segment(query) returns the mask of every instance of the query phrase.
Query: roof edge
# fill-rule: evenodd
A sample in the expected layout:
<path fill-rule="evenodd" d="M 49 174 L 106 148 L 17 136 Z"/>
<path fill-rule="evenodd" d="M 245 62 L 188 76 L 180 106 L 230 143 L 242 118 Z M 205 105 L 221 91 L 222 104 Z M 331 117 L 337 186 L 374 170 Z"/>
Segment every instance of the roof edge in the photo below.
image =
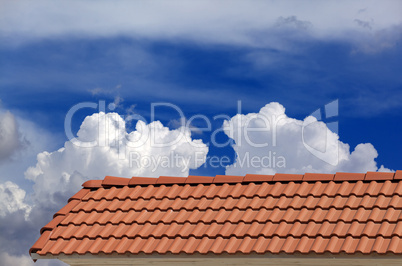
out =
<path fill-rule="evenodd" d="M 157 178 L 151 177 L 137 177 L 127 178 L 111 176 L 107 176 L 102 180 L 89 180 L 82 184 L 84 189 L 95 189 L 103 187 L 122 186 L 153 185 L 195 184 L 207 184 L 243 183 L 262 182 L 331 182 L 352 182 L 363 181 L 361 182 L 402 180 L 402 170 L 398 170 L 395 172 L 378 172 L 356 173 L 337 172 L 336 174 L 306 173 L 304 175 L 300 174 L 290 174 L 278 173 L 274 175 L 270 175 L 248 174 L 244 176 L 232 176 L 218 175 L 214 177 L 208 176 L 191 176 L 186 177 L 168 176 L 161 176 Z"/>
<path fill-rule="evenodd" d="M 117 259 L 115 258 L 131 260 L 134 259 L 149 258 L 151 257 L 164 259 L 169 258 L 175 259 L 180 258 L 237 258 L 241 257 L 256 258 L 292 258 L 296 259 L 307 258 L 315 258 L 320 259 L 327 258 L 332 260 L 337 259 L 345 259 L 349 258 L 362 259 L 393 259 L 397 258 L 401 261 L 401 254 L 389 252 L 384 254 L 374 253 L 364 254 L 359 252 L 353 253 L 347 253 L 343 251 L 335 254 L 327 251 L 322 253 L 317 253 L 313 252 L 309 253 L 302 253 L 298 252 L 289 254 L 284 252 L 276 253 L 267 252 L 265 253 L 257 253 L 253 251 L 253 252 L 247 254 L 241 253 L 230 254 L 225 252 L 218 254 L 209 253 L 205 254 L 197 253 L 190 254 L 182 253 L 177 254 L 169 253 L 164 254 L 154 253 L 150 254 L 142 253 L 137 254 L 125 253 L 123 258 L 121 254 L 114 252 L 110 254 L 101 253 L 93 254 L 89 253 L 81 254 L 73 253 L 75 254 L 66 254 L 62 253 L 57 255 L 50 254 L 42 255 L 35 253 L 31 254 L 32 259 L 61 259 L 59 260 L 68 259 Z"/>

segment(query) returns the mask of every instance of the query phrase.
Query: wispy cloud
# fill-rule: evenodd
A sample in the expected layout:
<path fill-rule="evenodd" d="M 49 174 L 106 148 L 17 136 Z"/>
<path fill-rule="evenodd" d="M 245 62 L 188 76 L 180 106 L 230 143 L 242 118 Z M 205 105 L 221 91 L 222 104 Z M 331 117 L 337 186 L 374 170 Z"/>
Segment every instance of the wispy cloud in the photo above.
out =
<path fill-rule="evenodd" d="M 364 21 L 359 19 L 355 19 L 354 22 L 356 22 L 357 25 L 367 29 L 372 30 L 372 25 L 371 27 L 372 21 L 371 22 L 369 21 Z"/>
<path fill-rule="evenodd" d="M 363 33 L 364 27 L 372 26 L 364 22 L 359 16 L 363 15 L 376 20 L 376 27 L 372 30 L 382 30 L 401 23 L 402 19 L 399 12 L 402 8 L 402 3 L 395 1 L 368 2 L 364 1 L 341 2 L 337 1 L 325 2 L 305 2 L 301 5 L 298 1 L 259 1 L 250 5 L 242 1 L 193 1 L 189 2 L 177 1 L 120 1 L 114 2 L 98 1 L 96 6 L 90 1 L 58 1 L 57 4 L 51 1 L 36 1 L 34 5 L 30 4 L 26 1 L 3 1 L 0 22 L 0 35 L 8 37 L 9 41 L 26 41 L 44 38 L 58 38 L 79 36 L 88 38 L 97 37 L 127 36 L 176 41 L 180 40 L 195 41 L 203 43 L 257 46 L 269 46 L 278 48 L 282 47 L 273 36 L 278 25 L 293 25 L 296 30 L 311 29 L 310 35 L 314 38 L 325 39 L 331 38 L 349 39 L 351 31 Z M 262 42 L 255 43 L 255 32 L 259 35 L 259 39 L 263 38 Z M 269 35 L 262 37 L 268 31 Z"/>

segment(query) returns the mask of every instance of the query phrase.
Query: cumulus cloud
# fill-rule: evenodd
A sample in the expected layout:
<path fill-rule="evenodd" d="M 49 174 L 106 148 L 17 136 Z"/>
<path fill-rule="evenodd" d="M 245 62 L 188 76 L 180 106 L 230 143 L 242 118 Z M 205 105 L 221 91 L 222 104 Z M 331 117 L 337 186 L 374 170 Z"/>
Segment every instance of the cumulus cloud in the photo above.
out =
<path fill-rule="evenodd" d="M 29 214 L 31 207 L 25 203 L 25 198 L 26 192 L 13 182 L 8 181 L 3 184 L 0 184 L 0 216 L 5 216 L 11 213 L 21 210 L 25 213 L 25 219 Z"/>
<path fill-rule="evenodd" d="M 308 116 L 303 120 L 299 120 L 288 117 L 285 113 L 285 108 L 278 103 L 270 103 L 265 106 L 257 113 L 250 113 L 245 115 L 239 114 L 224 122 L 223 129 L 226 135 L 234 140 L 233 147 L 237 155 L 236 162 L 226 168 L 226 174 L 231 175 L 260 174 L 273 174 L 277 172 L 296 173 L 314 172 L 331 173 L 339 171 L 351 172 L 382 171 L 391 171 L 383 166 L 378 170 L 376 160 L 378 153 L 371 143 L 358 144 L 352 152 L 349 145 L 339 140 L 339 136 L 328 128 L 328 125 L 312 116 Z"/>
<path fill-rule="evenodd" d="M 37 155 L 37 162 L 35 166 L 29 167 L 25 173 L 25 177 L 33 182 L 33 193 L 26 197 L 26 192 L 15 183 L 8 181 L 0 184 L 0 243 L 9 243 L 0 247 L 0 261 L 6 265 L 34 265 L 27 254 L 29 248 L 39 236 L 39 229 L 46 224 L 55 212 L 66 204 L 67 200 L 81 188 L 81 184 L 89 179 L 101 179 L 108 175 L 123 176 L 121 177 L 142 176 L 157 177 L 161 175 L 188 176 L 190 170 L 198 167 L 205 162 L 208 148 L 201 140 L 192 140 L 190 128 L 182 127 L 174 130 L 170 130 L 158 121 L 147 124 L 139 120 L 134 131 L 127 132 L 123 118 L 116 113 L 97 113 L 85 118 L 75 138 L 65 142 L 64 147 L 52 152 L 42 152 Z M 62 262 L 44 260 L 36 263 L 35 265 L 64 265 Z"/>
<path fill-rule="evenodd" d="M 21 137 L 20 133 L 18 129 L 18 125 L 14 115 L 7 111 L 4 113 L 0 113 L 0 161 L 6 159 L 10 158 L 13 154 L 23 146 L 23 141 Z"/>
<path fill-rule="evenodd" d="M 205 162 L 208 147 L 200 140 L 191 139 L 191 130 L 184 127 L 174 130 L 170 130 L 158 121 L 147 124 L 141 120 L 137 122 L 135 130 L 131 132 L 126 131 L 125 122 L 121 116 L 116 113 L 98 113 L 85 118 L 77 134 L 77 138 L 67 141 L 62 149 L 52 152 L 43 152 L 37 155 L 37 163 L 35 167 L 30 167 L 26 172 L 26 178 L 35 182 L 34 188 L 35 192 L 34 201 L 43 204 L 59 204 L 64 203 L 66 197 L 76 192 L 84 181 L 88 179 L 100 179 L 107 175 L 124 176 L 122 177 L 141 176 L 157 177 L 161 175 L 187 176 L 190 169 L 195 169 Z"/>
<path fill-rule="evenodd" d="M 53 260 L 50 261 L 46 260 L 41 260 L 34 264 L 28 253 L 29 249 L 40 236 L 39 229 L 47 223 L 54 213 L 54 209 L 39 205 L 27 207 L 32 209 L 27 218 L 27 212 L 25 207 L 12 212 L 8 212 L 5 216 L 0 216 L 0 243 L 8 243 L 5 245 L 0 245 L 0 265 L 30 265 L 34 266 L 55 265 L 67 265 L 63 263 Z M 0 191 L 0 196 L 4 193 Z M 62 206 L 56 207 L 61 208 Z"/>

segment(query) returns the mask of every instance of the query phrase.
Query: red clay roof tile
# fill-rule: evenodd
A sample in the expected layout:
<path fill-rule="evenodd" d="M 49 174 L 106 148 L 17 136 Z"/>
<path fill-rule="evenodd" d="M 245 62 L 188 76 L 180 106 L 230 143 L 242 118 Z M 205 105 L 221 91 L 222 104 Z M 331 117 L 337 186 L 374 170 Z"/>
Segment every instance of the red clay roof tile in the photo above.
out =
<path fill-rule="evenodd" d="M 130 179 L 118 177 L 110 176 L 106 176 L 103 181 L 102 184 L 102 186 L 127 186 L 129 183 Z"/>
<path fill-rule="evenodd" d="M 83 186 L 85 188 L 100 188 L 102 185 L 103 180 L 90 180 L 83 183 L 82 187 Z"/>
<path fill-rule="evenodd" d="M 156 184 L 182 184 L 186 182 L 186 178 L 182 177 L 163 176 L 160 176 L 157 180 Z"/>
<path fill-rule="evenodd" d="M 305 175 L 304 173 L 303 181 L 331 181 L 333 180 L 335 175 L 333 174 L 329 174 L 311 173 L 306 173 Z"/>
<path fill-rule="evenodd" d="M 107 177 L 103 180 L 85 182 L 83 189 L 69 199 L 68 204 L 55 214 L 55 218 L 41 229 L 41 236 L 29 251 L 40 255 L 118 253 L 146 254 L 159 253 L 214 254 L 229 253 L 270 253 L 274 254 L 299 252 L 303 254 L 328 252 L 334 254 L 342 252 L 353 254 L 359 252 L 365 254 L 375 253 L 382 254 L 389 253 L 402 254 L 402 184 L 401 171 L 395 173 L 377 173 L 357 174 L 352 173 L 292 175 L 280 174 L 273 176 L 260 175 L 203 177 L 191 176 L 187 178 L 175 177 L 146 178 L 142 177 L 125 178 Z"/>
<path fill-rule="evenodd" d="M 139 185 L 143 184 L 147 185 L 152 184 L 156 184 L 157 180 L 156 178 L 144 177 L 132 177 L 130 181 L 129 180 L 129 185 Z"/>
<path fill-rule="evenodd" d="M 43 234 L 43 232 L 49 230 L 49 231 L 53 230 L 56 226 L 60 224 L 60 222 L 66 217 L 62 215 L 56 217 L 55 218 L 48 223 L 48 224 L 41 228 L 40 233 Z"/>
<path fill-rule="evenodd" d="M 52 232 L 49 230 L 44 230 L 40 237 L 34 244 L 30 249 L 29 251 L 30 255 L 31 253 L 35 253 L 41 250 L 45 245 L 48 241 Z"/>
<path fill-rule="evenodd" d="M 271 182 L 274 176 L 272 175 L 260 175 L 252 174 L 248 174 L 244 176 L 243 182 Z"/>
<path fill-rule="evenodd" d="M 199 176 L 188 176 L 187 180 L 186 178 L 186 183 L 191 184 L 197 184 L 212 183 L 214 178 L 215 177 Z"/>
<path fill-rule="evenodd" d="M 242 182 L 244 178 L 243 176 L 234 176 L 222 175 L 218 175 L 214 178 L 213 183 L 235 183 Z"/>
<path fill-rule="evenodd" d="M 334 181 L 351 181 L 364 180 L 365 178 L 365 174 L 363 173 L 352 173 L 338 172 L 335 174 Z"/>
<path fill-rule="evenodd" d="M 365 176 L 365 180 L 368 181 L 377 180 L 375 181 L 384 180 L 392 180 L 393 178 L 395 173 L 389 172 L 367 172 Z"/>
<path fill-rule="evenodd" d="M 398 170 L 395 172 L 394 179 L 395 180 L 402 180 L 402 170 Z"/>
<path fill-rule="evenodd" d="M 285 174 L 277 173 L 279 174 L 275 174 L 273 178 L 273 181 L 302 181 L 303 177 L 303 175 L 295 174 Z"/>
<path fill-rule="evenodd" d="M 69 202 L 74 199 L 80 200 L 84 197 L 90 192 L 90 189 L 84 188 L 83 188 L 70 198 L 68 201 Z"/>
<path fill-rule="evenodd" d="M 67 205 L 64 206 L 64 207 L 54 214 L 53 218 L 56 218 L 58 216 L 63 216 L 70 212 L 74 207 L 80 203 L 80 200 L 76 199 L 73 199 L 69 201 Z"/>

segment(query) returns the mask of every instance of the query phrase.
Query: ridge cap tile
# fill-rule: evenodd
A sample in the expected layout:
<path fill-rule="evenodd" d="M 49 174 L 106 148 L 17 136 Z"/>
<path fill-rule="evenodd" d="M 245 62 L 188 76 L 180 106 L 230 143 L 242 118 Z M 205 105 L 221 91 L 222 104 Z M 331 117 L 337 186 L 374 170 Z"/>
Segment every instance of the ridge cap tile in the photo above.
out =
<path fill-rule="evenodd" d="M 129 185 L 151 185 L 156 184 L 157 180 L 157 178 L 151 177 L 137 177 L 135 176 L 131 178 L 129 182 Z"/>
<path fill-rule="evenodd" d="M 243 182 L 271 182 L 273 179 L 274 175 L 269 175 L 251 174 L 246 174 L 243 180 Z"/>
<path fill-rule="evenodd" d="M 402 170 L 397 170 L 394 175 L 394 180 L 402 180 Z"/>
<path fill-rule="evenodd" d="M 167 176 L 159 176 L 161 177 L 157 178 L 156 184 L 183 184 L 185 183 L 187 178 L 185 177 Z"/>
<path fill-rule="evenodd" d="M 358 173 L 340 172 L 336 172 L 334 179 L 334 181 L 360 181 L 358 180 L 364 181 L 366 173 Z"/>
<path fill-rule="evenodd" d="M 335 174 L 331 174 L 313 173 L 305 173 L 303 177 L 303 181 L 333 181 Z"/>
<path fill-rule="evenodd" d="M 245 176 L 241 176 L 225 175 L 216 175 L 212 183 L 216 183 L 214 184 L 221 183 L 241 183 L 243 181 L 244 177 Z"/>
<path fill-rule="evenodd" d="M 128 178 L 111 176 L 107 176 L 102 180 L 88 180 L 82 184 L 83 189 L 90 189 L 103 187 L 124 186 L 146 185 L 165 184 L 195 184 L 240 183 L 263 182 L 272 182 L 323 181 L 373 181 L 396 180 L 402 180 L 402 171 L 398 169 L 395 173 L 389 172 L 374 172 L 360 173 L 338 172 L 336 174 L 316 173 L 295 174 L 277 173 L 273 175 L 247 174 L 244 176 L 218 175 L 214 177 L 208 176 L 193 176 L 189 175 L 188 177 L 166 176 L 161 176 L 157 178 L 153 177 L 136 177 Z M 86 192 L 82 191 L 78 191 L 70 200 L 79 198 L 85 196 Z"/>
<path fill-rule="evenodd" d="M 213 182 L 214 178 L 215 177 L 205 176 L 195 176 L 189 175 L 186 180 L 185 183 L 190 184 L 211 184 Z"/>
<path fill-rule="evenodd" d="M 102 187 L 102 184 L 103 180 L 89 180 L 85 182 L 82 185 L 83 188 L 98 188 Z"/>
<path fill-rule="evenodd" d="M 288 182 L 295 181 L 302 181 L 303 179 L 303 175 L 301 174 L 290 174 L 280 173 L 276 173 L 273 178 L 274 183 L 275 182 L 282 181 L 290 181 Z"/>
<path fill-rule="evenodd" d="M 102 184 L 102 186 L 127 186 L 129 183 L 130 179 L 128 178 L 119 177 L 111 176 L 106 176 L 103 181 Z"/>
<path fill-rule="evenodd" d="M 391 172 L 367 172 L 365 176 L 365 181 L 374 181 L 389 180 L 393 180 L 395 173 Z"/>

